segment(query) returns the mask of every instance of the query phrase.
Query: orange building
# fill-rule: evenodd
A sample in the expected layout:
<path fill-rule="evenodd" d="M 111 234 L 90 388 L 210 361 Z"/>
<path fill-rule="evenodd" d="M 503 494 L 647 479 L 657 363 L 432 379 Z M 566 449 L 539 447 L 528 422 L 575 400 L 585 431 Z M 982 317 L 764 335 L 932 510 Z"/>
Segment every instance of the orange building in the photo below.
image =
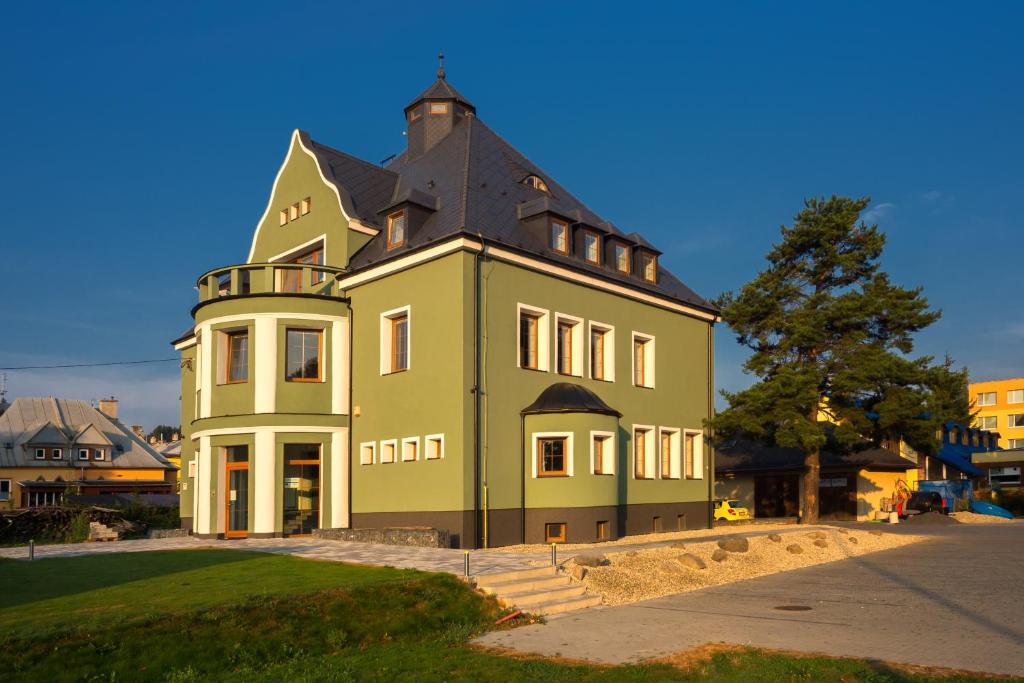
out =
<path fill-rule="evenodd" d="M 978 412 L 974 424 L 977 428 L 1000 433 L 999 446 L 1003 448 L 1024 448 L 1024 377 L 972 383 L 969 386 L 969 397 L 973 405 Z"/>

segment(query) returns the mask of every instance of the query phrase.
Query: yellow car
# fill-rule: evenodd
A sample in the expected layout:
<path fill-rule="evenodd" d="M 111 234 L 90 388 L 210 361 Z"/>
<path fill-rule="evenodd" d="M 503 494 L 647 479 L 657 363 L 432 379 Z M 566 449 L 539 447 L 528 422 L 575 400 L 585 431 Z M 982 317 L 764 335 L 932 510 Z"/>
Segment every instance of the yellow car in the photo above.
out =
<path fill-rule="evenodd" d="M 734 521 L 751 519 L 752 516 L 749 511 L 740 501 L 734 500 L 716 500 L 714 508 L 714 519 L 717 521 Z"/>

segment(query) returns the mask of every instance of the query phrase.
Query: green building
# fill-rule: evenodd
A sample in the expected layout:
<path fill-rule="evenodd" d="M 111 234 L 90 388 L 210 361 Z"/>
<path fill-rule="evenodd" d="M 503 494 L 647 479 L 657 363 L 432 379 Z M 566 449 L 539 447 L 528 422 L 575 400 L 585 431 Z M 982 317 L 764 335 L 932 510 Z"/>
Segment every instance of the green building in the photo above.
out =
<path fill-rule="evenodd" d="M 450 85 L 440 69 L 437 81 L 405 108 L 407 148 L 382 167 L 313 141 L 306 132 L 295 130 L 244 263 L 215 269 L 199 277 L 193 328 L 173 343 L 182 356 L 182 525 L 203 537 L 303 535 L 319 529 L 425 527 L 448 530 L 452 545 L 466 548 L 562 540 L 578 542 L 709 525 L 714 469 L 702 424 L 713 408 L 713 307 L 659 264 L 659 251 L 635 232 L 628 234 L 601 218 L 479 120 L 473 105 Z"/>

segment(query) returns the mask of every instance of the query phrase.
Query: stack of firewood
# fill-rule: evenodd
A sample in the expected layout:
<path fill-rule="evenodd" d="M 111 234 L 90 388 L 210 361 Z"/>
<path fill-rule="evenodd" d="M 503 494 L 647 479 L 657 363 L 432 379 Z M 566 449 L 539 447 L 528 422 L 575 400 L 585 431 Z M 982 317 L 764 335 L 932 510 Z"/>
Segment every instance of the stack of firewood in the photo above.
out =
<path fill-rule="evenodd" d="M 88 507 L 42 507 L 0 512 L 0 543 L 24 543 L 30 540 L 42 541 L 62 541 L 71 533 L 73 521 L 82 514 L 88 522 L 99 522 L 117 531 L 122 537 L 126 534 L 141 530 L 139 525 L 124 519 L 118 511 L 95 506 Z"/>

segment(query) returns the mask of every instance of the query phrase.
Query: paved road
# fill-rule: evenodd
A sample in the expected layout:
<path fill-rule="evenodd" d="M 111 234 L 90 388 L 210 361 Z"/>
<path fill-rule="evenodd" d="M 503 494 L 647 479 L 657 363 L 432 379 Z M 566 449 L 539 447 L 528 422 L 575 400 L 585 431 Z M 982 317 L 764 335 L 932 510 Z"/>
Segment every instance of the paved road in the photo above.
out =
<path fill-rule="evenodd" d="M 1024 675 L 1024 523 L 938 527 L 900 526 L 900 531 L 932 535 L 930 541 L 832 563 L 619 607 L 591 609 L 550 620 L 547 624 L 488 634 L 479 643 L 529 652 L 610 663 L 635 661 L 682 651 L 708 643 L 724 643 L 865 658 L 984 672 Z M 790 605 L 810 607 L 807 611 L 784 611 L 777 608 Z"/>

